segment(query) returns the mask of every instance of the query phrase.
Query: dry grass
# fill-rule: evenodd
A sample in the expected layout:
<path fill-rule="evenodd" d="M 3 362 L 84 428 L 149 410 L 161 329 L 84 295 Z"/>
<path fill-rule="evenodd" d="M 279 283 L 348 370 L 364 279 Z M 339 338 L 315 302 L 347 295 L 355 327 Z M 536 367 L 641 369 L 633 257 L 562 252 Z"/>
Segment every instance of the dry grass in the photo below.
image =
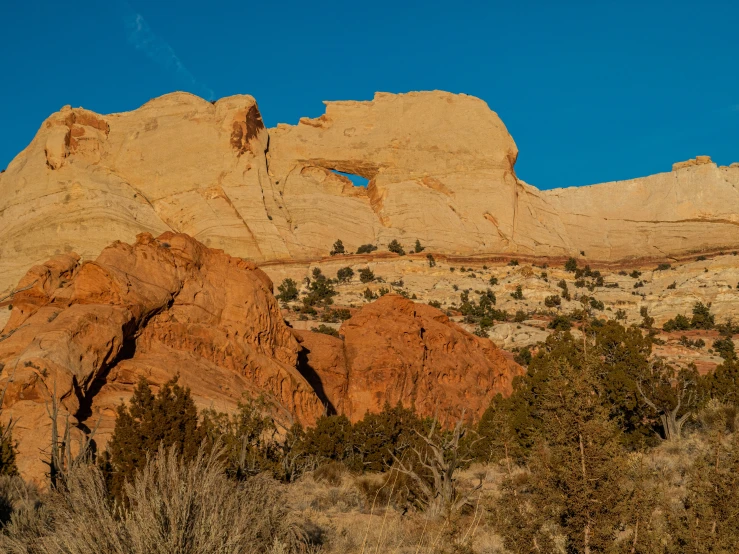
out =
<path fill-rule="evenodd" d="M 202 451 L 193 463 L 181 463 L 174 451 L 160 452 L 125 490 L 130 508 L 118 509 L 107 498 L 102 474 L 95 466 L 83 466 L 70 472 L 64 491 L 53 493 L 41 505 L 15 511 L 0 541 L 0 549 L 10 554 L 208 554 L 272 553 L 277 548 L 289 553 L 308 551 L 309 529 L 286 509 L 284 487 L 268 478 L 256 477 L 242 484 L 227 480 L 215 452 L 206 456 Z"/>

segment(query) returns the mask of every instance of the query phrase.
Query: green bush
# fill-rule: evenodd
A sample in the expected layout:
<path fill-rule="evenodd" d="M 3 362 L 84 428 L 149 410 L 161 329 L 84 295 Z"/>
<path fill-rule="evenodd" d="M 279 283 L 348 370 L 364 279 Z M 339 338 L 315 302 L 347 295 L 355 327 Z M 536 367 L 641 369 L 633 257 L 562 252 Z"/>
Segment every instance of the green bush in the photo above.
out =
<path fill-rule="evenodd" d="M 691 328 L 691 323 L 689 319 L 685 316 L 679 313 L 676 317 L 667 321 L 663 325 L 663 330 L 667 332 L 676 331 L 682 331 L 687 330 Z"/>
<path fill-rule="evenodd" d="M 340 268 L 337 272 L 337 280 L 340 282 L 347 282 L 351 280 L 355 272 L 349 267 Z"/>
<path fill-rule="evenodd" d="M 548 328 L 552 329 L 556 331 L 569 331 L 572 327 L 572 323 L 569 317 L 565 315 L 557 315 L 548 323 Z"/>
<path fill-rule="evenodd" d="M 367 268 L 363 268 L 359 270 L 360 281 L 363 283 L 367 283 L 371 282 L 375 280 L 375 276 L 372 270 L 368 266 Z"/>
<path fill-rule="evenodd" d="M 179 385 L 177 376 L 161 386 L 160 390 L 154 395 L 146 379 L 141 379 L 135 388 L 128 406 L 122 404 L 118 407 L 114 431 L 102 460 L 102 465 L 110 492 L 118 499 L 122 499 L 125 480 L 132 481 L 136 473 L 144 468 L 148 456 L 157 452 L 161 446 L 166 449 L 173 447 L 186 460 L 191 460 L 196 456 L 202 441 L 205 437 L 204 430 L 199 424 L 197 411 L 189 389 Z"/>
<path fill-rule="evenodd" d="M 330 255 L 333 256 L 341 254 L 345 254 L 345 248 L 342 241 L 339 238 L 334 244 L 332 250 L 330 251 Z"/>
<path fill-rule="evenodd" d="M 710 304 L 706 305 L 698 301 L 693 307 L 692 313 L 693 313 L 691 321 L 691 327 L 695 329 L 702 329 L 709 330 L 714 328 L 715 324 L 715 318 L 710 312 Z"/>
<path fill-rule="evenodd" d="M 359 247 L 356 253 L 359 254 L 367 254 L 377 250 L 377 246 L 376 246 L 372 244 L 364 244 Z"/>
<path fill-rule="evenodd" d="M 298 298 L 299 292 L 297 288 L 297 283 L 293 280 L 289 278 L 285 278 L 282 282 L 278 287 L 279 294 L 275 297 L 283 303 L 287 303 L 294 300 Z"/>
<path fill-rule="evenodd" d="M 419 240 L 417 239 L 415 243 L 414 251 L 415 253 L 419 253 L 423 251 L 425 249 L 421 244 Z"/>
<path fill-rule="evenodd" d="M 320 324 L 320 325 L 311 329 L 311 331 L 317 333 L 324 334 L 338 338 L 341 338 L 338 330 L 332 327 L 328 326 L 324 324 Z"/>
<path fill-rule="evenodd" d="M 401 256 L 405 256 L 405 252 L 403 248 L 400 244 L 396 239 L 393 239 L 388 245 L 388 250 Z"/>
<path fill-rule="evenodd" d="M 578 268 L 577 260 L 573 257 L 570 257 L 566 262 L 564 268 L 567 272 L 574 273 Z"/>

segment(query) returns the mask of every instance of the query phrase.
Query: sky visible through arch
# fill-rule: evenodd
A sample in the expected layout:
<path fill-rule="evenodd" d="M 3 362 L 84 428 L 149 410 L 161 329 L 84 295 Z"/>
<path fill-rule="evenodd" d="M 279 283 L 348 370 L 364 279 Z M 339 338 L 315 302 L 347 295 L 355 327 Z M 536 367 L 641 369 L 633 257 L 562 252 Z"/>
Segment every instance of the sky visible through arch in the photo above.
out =
<path fill-rule="evenodd" d="M 69 0 L 65 3 L 38 0 L 34 2 L 7 2 L 0 18 L 0 98 L 4 107 L 0 145 L 0 170 L 30 142 L 45 117 L 69 103 L 105 114 L 134 109 L 153 97 L 183 89 L 209 99 L 244 93 L 255 96 L 266 124 L 296 123 L 300 117 L 317 117 L 323 113 L 322 100 L 370 100 L 376 91 L 395 92 L 436 89 L 479 96 L 502 117 L 520 150 L 516 171 L 520 178 L 543 189 L 625 179 L 670 170 L 672 162 L 706 154 L 722 165 L 739 161 L 739 32 L 739 1 L 631 1 L 609 2 L 399 2 L 395 1 L 251 2 L 242 0 L 180 1 Z"/>

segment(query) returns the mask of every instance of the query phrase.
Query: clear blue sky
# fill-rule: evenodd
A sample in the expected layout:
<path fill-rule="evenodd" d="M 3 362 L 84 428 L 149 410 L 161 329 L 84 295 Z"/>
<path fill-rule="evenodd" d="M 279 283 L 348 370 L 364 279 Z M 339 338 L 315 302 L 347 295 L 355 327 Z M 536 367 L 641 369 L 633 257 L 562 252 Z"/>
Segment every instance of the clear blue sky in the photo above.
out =
<path fill-rule="evenodd" d="M 440 89 L 480 96 L 500 115 L 519 146 L 518 177 L 545 189 L 636 177 L 671 169 L 671 163 L 706 153 L 723 165 L 739 159 L 739 1 L 592 1 L 485 2 L 329 1 L 319 2 L 224 0 L 194 1 L 40 0 L 4 2 L 0 17 L 0 98 L 3 108 L 0 138 L 0 169 L 31 140 L 44 118 L 67 103 L 105 113 L 134 109 L 152 97 L 179 89 L 214 98 L 245 92 L 255 96 L 268 126 L 323 114 L 322 100 L 370 99 L 376 91 L 403 92 L 413 90 Z"/>

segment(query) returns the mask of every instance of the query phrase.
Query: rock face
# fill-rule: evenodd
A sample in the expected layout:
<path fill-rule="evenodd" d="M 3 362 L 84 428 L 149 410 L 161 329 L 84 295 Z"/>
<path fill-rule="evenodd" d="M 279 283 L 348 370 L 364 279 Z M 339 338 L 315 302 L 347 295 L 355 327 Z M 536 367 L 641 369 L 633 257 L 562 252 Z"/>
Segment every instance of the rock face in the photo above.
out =
<path fill-rule="evenodd" d="M 15 296 L 11 318 L 3 331 L 0 352 L 2 386 L 7 386 L 3 416 L 20 418 L 14 432 L 19 441 L 20 469 L 24 474 L 43 475 L 42 451 L 48 447 L 50 424 L 45 408 L 54 394 L 60 400 L 62 413 L 72 415 L 72 421 L 92 427 L 102 417 L 98 440 L 104 443 L 112 427 L 115 407 L 130 396 L 134 386 L 142 376 L 157 386 L 179 373 L 182 382 L 191 387 L 197 405 L 230 412 L 246 392 L 249 396 L 263 395 L 274 404 L 278 420 L 288 423 L 294 419 L 310 424 L 324 412 L 323 404 L 297 368 L 300 346 L 280 315 L 269 278 L 253 264 L 206 247 L 186 235 L 166 233 L 157 238 L 142 233 L 134 245 L 116 243 L 104 250 L 96 260 L 79 265 L 77 256 L 57 256 L 45 264 L 32 268 L 17 288 L 28 288 Z"/>
<path fill-rule="evenodd" d="M 422 415 L 459 415 L 465 407 L 469 415 L 479 415 L 495 392 L 509 392 L 512 378 L 520 371 L 495 346 L 462 330 L 433 308 L 390 295 L 368 305 L 342 326 L 347 340 L 287 327 L 280 312 L 269 277 L 252 263 L 209 248 L 186 235 L 167 232 L 156 238 L 143 232 L 132 245 L 116 241 L 92 261 L 81 262 L 77 254 L 61 254 L 29 270 L 16 287 L 10 318 L 0 336 L 0 389 L 5 390 L 2 417 L 17 420 L 13 436 L 18 440 L 19 468 L 25 476 L 42 480 L 48 455 L 52 423 L 47 412 L 54 397 L 60 402 L 59 433 L 68 419 L 76 442 L 82 430 L 97 428 L 96 443 L 102 449 L 113 430 L 116 407 L 129 398 L 141 377 L 157 387 L 176 375 L 191 391 L 198 407 L 231 412 L 244 397 L 264 397 L 278 423 L 287 426 L 297 421 L 309 426 L 325 413 L 345 413 L 357 420 L 368 410 L 380 410 L 385 402 L 415 405 Z"/>
<path fill-rule="evenodd" d="M 248 95 L 223 98 L 213 104 L 190 94 L 176 93 L 154 99 L 135 111 L 103 116 L 86 110 L 66 107 L 46 120 L 33 141 L 0 176 L 0 291 L 7 291 L 33 264 L 74 251 L 89 260 L 113 240 L 132 241 L 137 233 L 181 232 L 234 255 L 260 261 L 316 259 L 327 254 L 338 237 L 350 251 L 367 242 L 383 246 L 395 238 L 408 247 L 419 238 L 429 251 L 461 256 L 507 254 L 565 257 L 585 251 L 590 260 L 612 261 L 636 257 L 666 257 L 693 251 L 728 249 L 739 247 L 739 166 L 717 167 L 706 156 L 675 166 L 675 171 L 638 179 L 586 187 L 541 191 L 517 179 L 514 169 L 518 149 L 499 117 L 477 98 L 435 91 L 403 94 L 378 94 L 369 102 L 329 102 L 324 116 L 266 130 L 254 99 Z M 368 188 L 355 187 L 334 169 L 370 178 Z"/>
<path fill-rule="evenodd" d="M 378 412 L 387 403 L 393 406 L 400 402 L 407 407 L 413 406 L 421 416 L 436 416 L 447 422 L 464 415 L 469 418 L 478 418 L 496 394 L 511 394 L 513 378 L 523 371 L 489 340 L 476 337 L 449 320 L 441 311 L 424 304 L 417 304 L 400 296 L 389 294 L 366 306 L 340 327 L 345 341 L 331 337 L 320 339 L 313 333 L 300 333 L 314 336 L 303 343 L 310 349 L 308 360 L 323 388 L 329 402 L 353 421 L 361 419 L 366 412 Z M 336 371 L 342 361 L 346 364 L 346 371 Z"/>

